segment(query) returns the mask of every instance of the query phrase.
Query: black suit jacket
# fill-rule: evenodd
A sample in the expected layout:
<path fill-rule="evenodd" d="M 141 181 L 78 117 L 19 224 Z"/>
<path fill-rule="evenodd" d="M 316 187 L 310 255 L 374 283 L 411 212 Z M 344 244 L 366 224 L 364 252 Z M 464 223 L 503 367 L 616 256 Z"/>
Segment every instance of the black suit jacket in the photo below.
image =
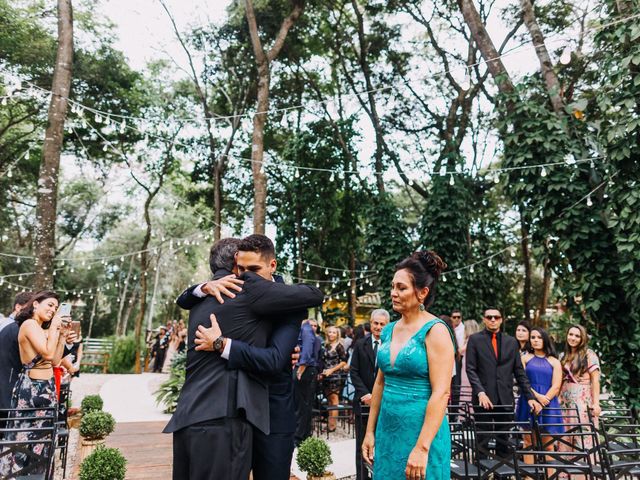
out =
<path fill-rule="evenodd" d="M 199 325 L 210 327 L 210 313 L 215 314 L 223 334 L 227 337 L 241 340 L 258 347 L 264 347 L 271 328 L 270 322 L 265 321 L 265 317 L 282 318 L 282 314 L 320 305 L 323 299 L 322 291 L 307 285 L 289 285 L 268 281 L 250 271 L 241 276 L 244 281 L 243 290 L 232 299 L 226 299 L 224 304 L 220 304 L 214 297 L 205 297 L 191 309 L 189 318 L 187 359 L 185 383 L 181 392 L 176 410 L 164 431 L 169 433 L 200 422 L 234 415 L 243 410 L 248 421 L 264 433 L 269 433 L 269 409 L 267 385 L 264 379 L 245 371 L 231 369 L 218 353 L 195 350 L 195 333 Z M 213 275 L 215 279 L 228 275 L 229 271 L 220 271 Z"/>
<path fill-rule="evenodd" d="M 6 409 L 11 407 L 11 400 L 13 388 L 21 371 L 22 367 L 20 357 L 18 341 L 19 327 L 18 323 L 14 321 L 4 327 L 0 332 L 0 408 Z"/>
<path fill-rule="evenodd" d="M 352 383 L 355 389 L 354 402 L 354 406 L 359 408 L 361 397 L 367 394 L 371 394 L 374 387 L 377 370 L 375 367 L 375 360 L 372 343 L 370 334 L 357 341 L 353 349 L 351 361 L 350 374 Z"/>
<path fill-rule="evenodd" d="M 291 353 L 297 343 L 301 323 L 307 316 L 307 310 L 301 310 L 284 315 L 282 321 L 274 321 L 272 332 L 268 340 L 266 348 L 257 347 L 237 339 L 232 339 L 228 363 L 228 367 L 234 369 L 240 369 L 260 374 L 264 377 L 268 384 L 270 423 L 270 433 L 295 433 L 296 423 L 291 364 Z M 202 301 L 204 297 L 197 297 L 192 293 L 197 284 L 184 291 L 179 298 L 183 308 L 189 309 Z M 274 281 L 284 283 L 282 277 L 274 275 Z"/>
<path fill-rule="evenodd" d="M 488 331 L 484 330 L 470 336 L 468 340 L 466 354 L 466 367 L 467 375 L 472 386 L 474 402 L 478 402 L 477 395 L 482 392 L 486 393 L 493 404 L 500 405 L 510 405 L 514 404 L 513 389 L 514 377 L 522 393 L 528 400 L 532 398 L 530 383 L 523 367 L 520 355 L 518 342 L 513 337 L 501 332 L 498 336 L 499 340 L 498 349 L 499 355 L 496 359 L 491 340 L 491 335 Z"/>

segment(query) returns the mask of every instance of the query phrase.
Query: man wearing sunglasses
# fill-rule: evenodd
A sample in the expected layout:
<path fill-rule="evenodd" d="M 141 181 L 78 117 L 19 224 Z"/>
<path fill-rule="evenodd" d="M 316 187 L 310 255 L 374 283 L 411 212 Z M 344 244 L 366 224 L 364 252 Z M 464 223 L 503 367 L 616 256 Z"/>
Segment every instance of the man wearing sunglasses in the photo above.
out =
<path fill-rule="evenodd" d="M 483 418 L 489 423 L 482 426 L 482 430 L 491 430 L 495 432 L 496 446 L 496 454 L 501 458 L 509 455 L 507 433 L 500 433 L 508 427 L 494 422 L 506 422 L 505 413 L 513 411 L 514 399 L 513 390 L 514 378 L 533 411 L 537 413 L 543 408 L 532 396 L 530 384 L 521 361 L 518 341 L 500 330 L 503 320 L 500 311 L 495 307 L 486 308 L 483 316 L 484 330 L 470 336 L 467 344 L 466 357 L 467 374 L 473 390 L 474 410 L 483 414 Z M 491 435 L 478 435 L 479 453 L 487 453 Z"/>

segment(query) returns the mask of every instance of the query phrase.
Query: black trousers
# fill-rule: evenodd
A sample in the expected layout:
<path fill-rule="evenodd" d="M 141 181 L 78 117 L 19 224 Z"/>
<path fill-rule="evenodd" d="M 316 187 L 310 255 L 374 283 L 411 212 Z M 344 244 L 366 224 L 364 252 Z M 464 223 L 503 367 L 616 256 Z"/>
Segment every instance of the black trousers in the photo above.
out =
<path fill-rule="evenodd" d="M 496 407 L 492 410 L 486 410 L 478 405 L 474 405 L 474 411 L 481 414 L 481 421 L 477 420 L 477 426 L 479 430 L 492 433 L 478 434 L 477 442 L 478 444 L 478 455 L 481 459 L 489 457 L 489 443 L 492 438 L 495 438 L 496 444 L 496 456 L 502 458 L 510 456 L 510 446 L 508 430 L 509 426 L 493 423 L 496 422 L 505 422 L 514 420 L 513 415 L 506 415 L 507 412 L 512 413 L 513 409 L 509 407 Z"/>
<path fill-rule="evenodd" d="M 293 453 L 294 449 L 294 433 L 273 433 L 266 435 L 257 429 L 254 429 L 253 444 L 253 459 L 252 463 L 253 475 L 253 480 L 289 480 Z"/>
<path fill-rule="evenodd" d="M 297 427 L 295 435 L 295 444 L 299 445 L 302 441 L 311 436 L 312 422 L 312 414 L 314 398 L 316 390 L 317 367 L 307 367 L 303 373 L 300 380 L 296 379 L 294 385 L 294 389 L 297 423 Z"/>
<path fill-rule="evenodd" d="M 157 373 L 161 372 L 163 367 L 166 355 L 166 349 L 158 349 L 158 350 L 155 357 L 153 369 L 153 372 L 157 372 Z"/>
<path fill-rule="evenodd" d="M 173 434 L 173 480 L 248 480 L 251 468 L 253 433 L 253 427 L 243 418 L 222 418 L 183 428 Z"/>
<path fill-rule="evenodd" d="M 462 374 L 462 357 L 456 359 L 455 363 L 456 369 L 456 375 L 452 378 L 451 387 L 451 405 L 460 405 L 460 394 Z M 450 421 L 452 422 L 456 421 L 457 417 L 457 411 L 452 410 L 452 414 L 450 416 Z"/>
<path fill-rule="evenodd" d="M 361 447 L 365 436 L 368 419 L 369 409 L 370 407 L 366 405 L 362 405 L 358 399 L 354 399 L 355 431 L 355 451 L 356 473 L 356 480 L 365 480 L 369 478 L 367 470 L 362 458 L 362 452 Z"/>

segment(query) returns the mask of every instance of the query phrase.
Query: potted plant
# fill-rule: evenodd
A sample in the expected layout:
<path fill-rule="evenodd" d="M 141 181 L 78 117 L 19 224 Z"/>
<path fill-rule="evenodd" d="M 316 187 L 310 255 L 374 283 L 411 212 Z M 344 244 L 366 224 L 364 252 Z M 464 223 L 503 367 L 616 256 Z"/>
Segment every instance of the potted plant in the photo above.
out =
<path fill-rule="evenodd" d="M 80 466 L 79 480 L 124 480 L 126 472 L 126 460 L 119 450 L 115 448 L 108 448 L 100 446 L 83 460 Z"/>
<path fill-rule="evenodd" d="M 325 470 L 332 463 L 331 452 L 327 443 L 321 439 L 313 437 L 309 437 L 299 445 L 296 460 L 300 470 L 307 473 L 307 480 L 335 480 L 336 478 L 334 474 Z"/>
<path fill-rule="evenodd" d="M 89 395 L 84 397 L 81 403 L 81 410 L 83 414 L 87 413 L 91 411 L 98 411 L 102 410 L 103 406 L 103 402 L 102 398 L 98 395 Z"/>
<path fill-rule="evenodd" d="M 84 414 L 80 423 L 79 432 L 82 438 L 80 456 L 80 460 L 82 460 L 92 453 L 98 446 L 104 444 L 104 440 L 114 429 L 115 425 L 115 421 L 112 414 L 98 410 L 96 411 L 90 411 Z"/>

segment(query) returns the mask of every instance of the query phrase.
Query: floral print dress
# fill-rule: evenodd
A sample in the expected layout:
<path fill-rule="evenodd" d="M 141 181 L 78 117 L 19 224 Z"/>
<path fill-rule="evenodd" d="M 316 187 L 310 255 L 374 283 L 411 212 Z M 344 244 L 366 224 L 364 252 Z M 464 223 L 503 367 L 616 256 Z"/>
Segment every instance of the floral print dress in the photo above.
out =
<path fill-rule="evenodd" d="M 593 406 L 591 374 L 595 371 L 600 369 L 598 356 L 590 349 L 587 352 L 587 369 L 582 375 L 577 376 L 572 373 L 568 364 L 563 367 L 563 383 L 559 397 L 562 407 L 567 408 L 577 408 L 580 420 L 580 423 L 589 423 L 588 409 Z M 589 449 L 593 447 L 590 437 L 586 436 L 584 439 L 585 444 L 584 447 Z M 570 418 L 565 415 L 565 423 L 569 424 L 575 422 L 575 418 Z M 598 427 L 597 418 L 594 419 L 596 430 Z"/>
<path fill-rule="evenodd" d="M 30 362 L 25 364 L 14 388 L 12 399 L 12 409 L 26 409 L 55 407 L 57 403 L 55 385 L 53 376 L 47 380 L 31 379 L 28 374 L 31 369 L 36 368 L 38 364 L 42 362 L 42 358 L 39 354 Z M 44 465 L 36 469 L 28 469 L 31 459 L 29 455 L 19 452 L 7 452 L 11 449 L 5 449 L 0 455 L 0 478 L 13 478 L 12 473 L 17 473 L 24 469 L 28 470 L 29 475 L 45 474 L 48 467 Z M 38 421 L 31 420 L 33 417 L 44 417 L 48 412 L 44 410 L 22 412 L 18 411 L 14 413 L 15 420 L 9 419 L 5 422 L 8 428 L 23 429 L 35 429 L 51 426 L 53 421 L 49 418 Z M 36 432 L 23 431 L 15 433 L 9 433 L 2 439 L 8 441 L 32 441 L 42 439 L 44 433 Z M 37 456 L 46 456 L 45 448 L 51 448 L 51 444 L 41 443 L 33 443 L 28 446 Z M 31 419 L 20 422 L 20 418 Z"/>

